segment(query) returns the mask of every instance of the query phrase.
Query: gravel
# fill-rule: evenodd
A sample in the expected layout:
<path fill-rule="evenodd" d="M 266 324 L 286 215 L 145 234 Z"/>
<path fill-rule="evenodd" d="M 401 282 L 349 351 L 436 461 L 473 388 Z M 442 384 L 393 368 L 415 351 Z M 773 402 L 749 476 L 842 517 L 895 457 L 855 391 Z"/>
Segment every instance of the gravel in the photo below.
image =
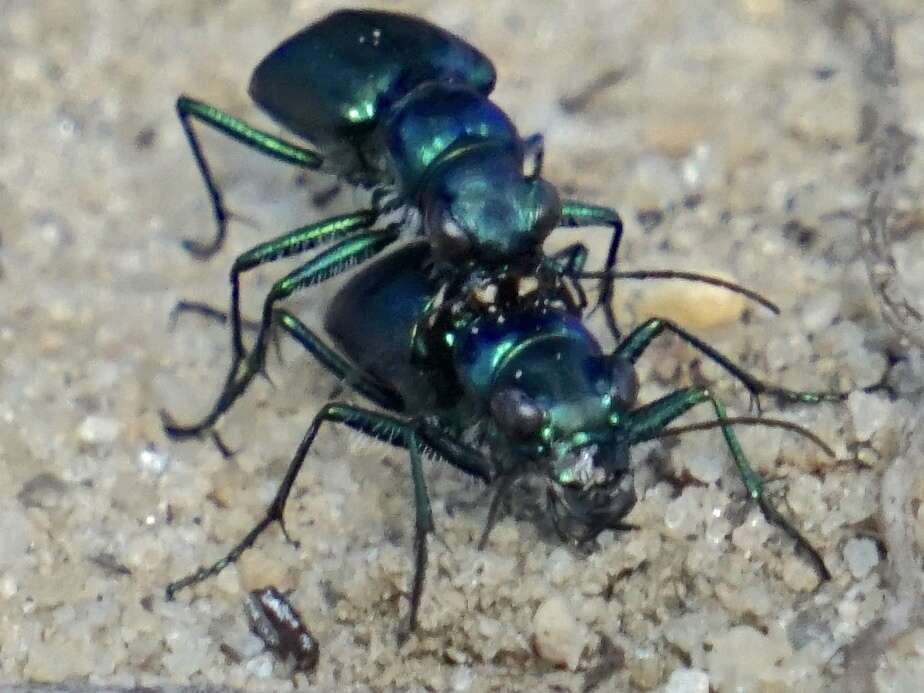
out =
<path fill-rule="evenodd" d="M 210 441 L 173 442 L 161 431 L 159 408 L 188 421 L 209 407 L 225 375 L 230 345 L 221 325 L 186 315 L 170 330 L 169 313 L 179 298 L 227 305 L 227 272 L 236 254 L 278 232 L 356 206 L 360 197 L 344 190 L 322 211 L 310 201 L 332 181 L 275 164 L 218 137 L 203 137 L 235 217 L 225 249 L 206 264 L 186 255 L 179 242 L 213 234 L 208 202 L 172 107 L 177 94 L 189 93 L 272 129 L 244 93 L 250 69 L 275 43 L 338 5 L 325 1 L 189 3 L 176 0 L 4 0 L 0 38 L 4 115 L 0 146 L 0 675 L 8 690 L 227 689 L 414 690 L 912 691 L 924 675 L 920 566 L 924 520 L 924 446 L 913 442 L 924 390 L 922 359 L 883 319 L 870 284 L 855 221 L 868 205 L 863 137 L 875 108 L 865 105 L 855 21 L 840 3 L 757 0 L 640 3 L 618 0 L 537 3 L 404 0 L 386 6 L 422 15 L 465 36 L 497 62 L 497 99 L 523 131 L 545 133 L 545 174 L 568 194 L 617 207 L 627 221 L 622 266 L 712 272 L 762 292 L 781 305 L 781 316 L 701 285 L 627 281 L 617 286 L 617 314 L 626 330 L 650 314 L 671 314 L 757 375 L 790 387 L 850 390 L 847 403 L 765 410 L 811 429 L 835 448 L 836 460 L 777 428 L 741 427 L 742 443 L 777 503 L 820 551 L 833 577 L 822 585 L 789 540 L 751 507 L 716 431 L 637 447 L 639 503 L 628 519 L 638 530 L 604 534 L 591 553 L 563 547 L 525 505 L 501 520 L 485 550 L 476 549 L 490 496 L 450 468 L 427 468 L 436 528 L 418 632 L 402 639 L 412 567 L 412 488 L 403 455 L 333 428 L 319 438 L 286 512 L 293 545 L 272 528 L 236 566 L 167 603 L 163 586 L 224 553 L 261 516 L 309 419 L 340 385 L 288 344 L 268 366 L 273 383 L 258 381 L 218 427 L 235 456 L 228 461 Z M 288 595 L 322 646 L 317 671 L 293 676 L 251 637 L 241 603 L 248 591 L 272 584 Z M 747 392 L 685 345 L 664 337 L 639 362 L 642 402 L 693 381 L 707 380 L 736 416 L 748 414 Z M 896 190 L 895 262 L 912 297 L 924 286 L 924 159 L 911 157 Z M 924 15 L 917 1 L 892 0 L 899 86 L 909 108 L 907 132 L 924 133 L 922 115 L 912 108 L 924 91 Z M 286 269 L 271 265 L 246 275 L 245 313 L 255 316 L 269 284 Z M 325 286 L 289 303 L 316 323 L 333 291 Z M 595 267 L 605 251 L 606 234 L 585 230 Z M 576 239 L 564 230 L 550 238 L 549 250 Z"/>

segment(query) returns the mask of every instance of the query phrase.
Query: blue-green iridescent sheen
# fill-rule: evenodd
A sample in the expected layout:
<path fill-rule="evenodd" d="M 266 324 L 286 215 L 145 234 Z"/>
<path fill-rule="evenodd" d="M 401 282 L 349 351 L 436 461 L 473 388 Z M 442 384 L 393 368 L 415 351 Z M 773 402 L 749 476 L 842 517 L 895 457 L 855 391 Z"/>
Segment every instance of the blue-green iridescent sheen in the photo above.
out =
<path fill-rule="evenodd" d="M 457 157 L 439 170 L 432 187 L 428 189 L 425 204 L 428 208 L 445 208 L 460 227 L 475 230 L 477 241 L 470 253 L 477 259 L 488 264 L 527 253 L 539 247 L 551 229 L 559 222 L 560 202 L 556 190 L 544 179 L 525 177 L 522 172 L 522 157 L 507 150 L 502 152 L 495 147 L 485 146 L 473 149 Z"/>
<path fill-rule="evenodd" d="M 448 227 L 466 235 L 465 258 L 489 266 L 534 254 L 561 218 L 561 204 L 556 189 L 545 180 L 524 174 L 524 143 L 508 116 L 487 97 L 494 86 L 495 72 L 489 60 L 463 40 L 424 21 L 404 15 L 364 10 L 338 11 L 283 42 L 256 67 L 251 80 L 250 95 L 271 117 L 314 144 L 328 169 L 357 184 L 395 186 L 404 202 L 420 209 L 424 229 L 438 255 L 453 248 L 441 246 L 441 236 Z"/>
<path fill-rule="evenodd" d="M 441 350 L 437 363 L 421 364 L 413 361 L 411 336 L 424 309 L 439 288 L 424 267 L 429 250 L 427 244 L 415 242 L 367 266 L 342 289 L 328 311 L 326 327 L 347 357 L 373 376 L 398 388 L 408 411 L 435 413 L 441 407 L 447 412 L 464 400 L 467 412 L 486 412 L 492 395 L 506 388 L 518 388 L 548 413 L 548 434 L 565 443 L 562 450 L 588 443 L 607 441 L 612 428 L 609 369 L 599 343 L 577 317 L 558 310 L 526 308 L 489 313 L 479 312 L 455 325 L 452 331 L 437 335 Z"/>
<path fill-rule="evenodd" d="M 395 107 L 393 116 L 385 124 L 386 144 L 391 161 L 403 188 L 411 194 L 418 189 L 431 164 L 455 145 L 476 141 L 489 141 L 508 150 L 514 157 L 518 168 L 522 168 L 522 143 L 514 125 L 500 108 L 471 87 L 454 83 L 430 82 L 417 88 Z"/>
<path fill-rule="evenodd" d="M 347 140 L 355 145 L 362 143 L 379 124 L 383 113 L 417 86 L 428 81 L 453 82 L 466 85 L 483 95 L 489 94 L 494 85 L 496 75 L 492 64 L 484 55 L 458 37 L 425 21 L 406 15 L 368 10 L 341 10 L 330 15 L 289 38 L 262 60 L 253 73 L 250 85 L 250 96 L 277 122 L 328 152 Z"/>
<path fill-rule="evenodd" d="M 407 408 L 424 408 L 437 406 L 436 388 L 431 376 L 415 366 L 411 358 L 411 337 L 418 321 L 435 293 L 436 287 L 421 268 L 428 254 L 428 246 L 422 243 L 415 243 L 388 255 L 366 266 L 363 271 L 355 275 L 335 297 L 326 313 L 325 327 L 352 362 L 382 382 L 395 384 Z"/>

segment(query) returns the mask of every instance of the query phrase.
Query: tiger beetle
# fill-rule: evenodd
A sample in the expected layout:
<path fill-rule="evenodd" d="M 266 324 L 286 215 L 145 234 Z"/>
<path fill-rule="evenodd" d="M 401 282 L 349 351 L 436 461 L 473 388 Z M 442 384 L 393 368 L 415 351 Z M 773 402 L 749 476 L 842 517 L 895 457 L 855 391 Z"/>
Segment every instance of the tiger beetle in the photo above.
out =
<path fill-rule="evenodd" d="M 191 123 L 200 122 L 268 156 L 304 169 L 328 171 L 349 184 L 373 190 L 369 208 L 302 226 L 255 247 L 237 258 L 230 272 L 232 361 L 223 390 L 211 411 L 198 423 L 183 426 L 165 416 L 165 427 L 172 437 L 196 436 L 210 428 L 263 368 L 274 303 L 372 258 L 414 228 L 427 238 L 443 280 L 464 291 L 494 276 L 515 271 L 538 278 L 544 287 L 570 279 L 582 306 L 587 302 L 577 278 L 598 278 L 600 285 L 598 304 L 615 339 L 620 338 L 611 302 L 612 278 L 677 277 L 716 284 L 744 294 L 776 310 L 760 296 L 722 280 L 681 272 L 613 272 L 624 226 L 616 210 L 570 199 L 561 200 L 555 187 L 541 177 L 543 142 L 541 134 L 522 138 L 506 114 L 488 98 L 495 84 L 495 67 L 482 53 L 451 33 L 411 16 L 368 10 L 340 10 L 291 36 L 261 61 L 252 75 L 249 91 L 254 101 L 279 124 L 315 146 L 312 150 L 260 130 L 206 103 L 182 95 L 177 102 L 177 112 L 211 199 L 218 232 L 212 244 L 185 243 L 196 256 L 207 257 L 217 250 L 225 237 L 228 214 Z M 261 326 L 253 349 L 245 354 L 240 307 L 240 275 L 261 265 L 330 243 L 336 243 L 275 283 L 265 303 Z M 583 272 L 588 253 L 584 243 L 573 243 L 549 258 L 542 254 L 542 242 L 555 227 L 609 227 L 611 236 L 604 272 Z"/>
<path fill-rule="evenodd" d="M 824 580 L 830 576 L 819 554 L 765 497 L 759 476 L 751 468 L 731 426 L 738 424 L 761 424 L 793 429 L 822 444 L 809 432 L 785 421 L 752 417 L 727 417 L 725 406 L 708 388 L 695 384 L 638 407 L 635 363 L 657 336 L 672 332 L 744 384 L 753 396 L 774 395 L 782 402 L 813 403 L 842 397 L 832 393 L 796 392 L 767 384 L 747 373 L 711 346 L 666 319 L 649 319 L 626 336 L 611 353 L 605 353 L 565 294 L 566 286 L 549 295 L 515 276 L 497 280 L 516 284 L 479 293 L 449 293 L 432 271 L 433 250 L 424 240 L 397 248 L 360 269 L 333 298 L 326 313 L 325 328 L 338 348 L 331 347 L 290 311 L 274 308 L 272 322 L 303 346 L 323 366 L 378 408 L 329 401 L 312 420 L 264 517 L 223 559 L 167 586 L 167 596 L 216 574 L 232 563 L 274 522 L 282 528 L 286 501 L 320 428 L 333 422 L 408 451 L 415 503 L 415 569 L 410 596 L 409 629 L 416 627 L 427 562 L 427 535 L 434 529 L 422 458 L 427 453 L 496 488 L 481 543 L 486 542 L 502 501 L 516 481 L 525 478 L 537 479 L 545 492 L 547 517 L 565 539 L 586 543 L 605 529 L 629 529 L 623 519 L 637 501 L 629 460 L 630 449 L 641 442 L 696 429 L 719 427 L 751 499 L 758 504 L 767 520 L 786 531 Z M 712 404 L 715 421 L 669 429 L 674 420 L 702 402 Z"/>

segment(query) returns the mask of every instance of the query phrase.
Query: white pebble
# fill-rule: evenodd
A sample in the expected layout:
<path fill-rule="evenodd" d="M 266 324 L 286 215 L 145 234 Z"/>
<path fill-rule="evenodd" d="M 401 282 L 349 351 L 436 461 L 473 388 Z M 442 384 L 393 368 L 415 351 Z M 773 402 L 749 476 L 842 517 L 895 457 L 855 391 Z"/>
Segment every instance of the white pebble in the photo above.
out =
<path fill-rule="evenodd" d="M 831 290 L 819 292 L 807 298 L 802 308 L 803 325 L 810 332 L 818 332 L 830 326 L 840 311 L 841 305 L 841 297 L 838 292 Z"/>
<path fill-rule="evenodd" d="M 847 541 L 843 551 L 845 560 L 852 575 L 857 579 L 861 579 L 867 576 L 875 567 L 880 562 L 879 553 L 875 544 L 872 540 L 863 538 L 864 539 L 851 539 Z"/>
<path fill-rule="evenodd" d="M 854 391 L 849 395 L 847 404 L 853 418 L 855 434 L 858 441 L 869 441 L 876 432 L 883 428 L 893 414 L 892 405 L 886 398 L 876 394 L 868 394 L 861 391 Z"/>
<path fill-rule="evenodd" d="M 5 598 L 9 598 L 15 595 L 18 591 L 18 585 L 14 577 L 7 575 L 0 582 L 0 594 Z"/>
<path fill-rule="evenodd" d="M 452 677 L 451 685 L 453 691 L 460 693 L 470 690 L 475 679 L 474 674 L 470 668 L 462 666 L 456 669 Z"/>
<path fill-rule="evenodd" d="M 673 671 L 664 689 L 664 693 L 709 693 L 710 683 L 708 674 L 698 669 L 692 669 L 683 668 Z"/>
<path fill-rule="evenodd" d="M 245 668 L 257 678 L 266 679 L 270 678 L 273 673 L 273 657 L 268 653 L 264 653 L 246 662 Z"/>
<path fill-rule="evenodd" d="M 699 454 L 686 459 L 686 465 L 688 470 L 693 477 L 704 484 L 710 484 L 716 482 L 721 478 L 723 470 L 723 462 L 717 454 Z"/>
<path fill-rule="evenodd" d="M 116 420 L 111 418 L 94 415 L 90 415 L 83 420 L 79 426 L 77 431 L 79 439 L 83 442 L 89 444 L 100 444 L 113 442 L 117 437 L 120 431 L 121 427 L 120 423 Z"/>
<path fill-rule="evenodd" d="M 167 468 L 169 459 L 167 455 L 161 451 L 155 446 L 149 445 L 140 452 L 138 458 L 138 463 L 141 470 L 146 473 L 156 476 L 162 475 Z"/>
<path fill-rule="evenodd" d="M 751 626 L 735 626 L 712 640 L 713 648 L 707 656 L 711 678 L 710 682 L 716 690 L 733 691 L 760 690 L 760 684 L 762 680 L 777 669 L 777 662 L 791 653 L 786 641 L 781 638 L 763 634 Z"/>
<path fill-rule="evenodd" d="M 572 671 L 576 670 L 588 636 L 586 627 L 575 619 L 572 608 L 568 605 L 564 598 L 556 595 L 545 600 L 538 608 L 533 619 L 534 643 L 540 657 L 556 665 L 568 667 Z"/>

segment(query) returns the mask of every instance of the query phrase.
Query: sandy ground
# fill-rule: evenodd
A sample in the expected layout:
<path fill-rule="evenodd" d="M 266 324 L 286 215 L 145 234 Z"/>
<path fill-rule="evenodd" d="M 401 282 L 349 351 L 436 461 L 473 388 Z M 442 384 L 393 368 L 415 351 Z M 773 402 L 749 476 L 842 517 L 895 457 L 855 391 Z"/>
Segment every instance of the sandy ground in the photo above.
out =
<path fill-rule="evenodd" d="M 189 93 L 267 127 L 244 91 L 251 67 L 282 38 L 338 6 L 331 2 L 3 0 L 0 30 L 0 220 L 0 682 L 114 687 L 191 685 L 252 690 L 412 690 L 915 691 L 924 674 L 918 558 L 924 539 L 924 441 L 914 435 L 924 384 L 921 354 L 886 323 L 870 283 L 857 226 L 871 192 L 869 137 L 883 121 L 867 98 L 863 26 L 839 3 L 757 0 L 645 3 L 601 0 L 573 3 L 413 1 L 376 5 L 419 14 L 466 37 L 496 61 L 500 75 L 495 96 L 524 133 L 545 133 L 546 175 L 568 194 L 619 207 L 627 222 L 622 266 L 714 271 L 771 296 L 783 308 L 780 316 L 698 285 L 620 284 L 617 308 L 625 329 L 650 314 L 673 315 L 760 376 L 793 387 L 851 390 L 847 403 L 766 411 L 809 427 L 835 448 L 836 460 L 779 429 L 741 429 L 742 442 L 778 503 L 821 552 L 834 578 L 823 585 L 786 539 L 748 504 L 718 433 L 698 433 L 635 450 L 640 501 L 630 517 L 638 531 L 604 535 L 590 554 L 563 546 L 521 505 L 500 522 L 485 552 L 475 549 L 489 503 L 485 489 L 436 464 L 428 470 L 437 531 L 418 633 L 400 642 L 411 572 L 412 494 L 404 455 L 334 429 L 320 436 L 287 511 L 296 549 L 271 529 L 238 566 L 167 603 L 164 584 L 221 555 L 259 518 L 312 414 L 341 388 L 328 374 L 288 344 L 269 364 L 274 386 L 258 381 L 219 425 L 236 456 L 227 461 L 209 440 L 176 443 L 165 438 L 157 413 L 163 406 L 185 421 L 205 412 L 218 392 L 230 354 L 222 326 L 188 315 L 169 330 L 169 311 L 181 297 L 226 305 L 228 268 L 236 255 L 264 238 L 327 214 L 353 209 L 362 199 L 345 190 L 321 212 L 311 203 L 332 181 L 267 161 L 218 136 L 204 139 L 237 220 L 222 252 L 204 264 L 183 252 L 181 238 L 209 239 L 213 231 L 207 200 L 172 107 L 178 93 Z M 322 645 L 317 671 L 293 676 L 249 632 L 241 606 L 246 590 L 268 584 L 287 590 Z M 911 139 L 909 160 L 892 192 L 894 261 L 910 297 L 924 296 L 923 166 Z M 639 363 L 643 402 L 699 377 L 711 382 L 735 414 L 748 413 L 747 393 L 686 346 L 665 337 Z M 924 96 L 924 15 L 912 0 L 894 0 L 896 62 L 908 136 L 924 135 L 918 104 Z M 243 300 L 251 316 L 284 267 L 270 266 L 247 275 Z M 334 289 L 325 287 L 289 302 L 305 319 L 317 321 Z M 597 265 L 604 234 L 585 231 Z M 556 232 L 549 248 L 576 237 Z M 885 387 L 868 394 L 858 388 L 882 381 Z"/>

